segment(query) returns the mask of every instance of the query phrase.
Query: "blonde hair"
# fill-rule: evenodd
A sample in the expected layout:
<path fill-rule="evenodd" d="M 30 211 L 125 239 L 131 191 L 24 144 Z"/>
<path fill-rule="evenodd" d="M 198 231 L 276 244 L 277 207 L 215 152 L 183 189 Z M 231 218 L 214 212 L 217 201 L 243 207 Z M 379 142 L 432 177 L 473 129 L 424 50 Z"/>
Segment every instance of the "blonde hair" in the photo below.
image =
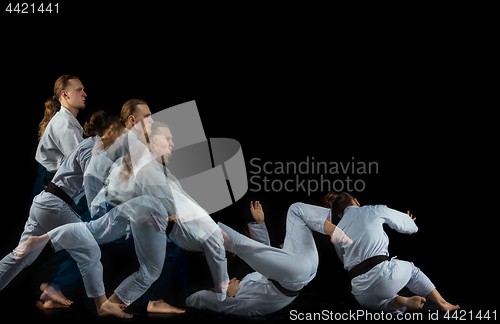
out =
<path fill-rule="evenodd" d="M 100 110 L 95 113 L 91 116 L 90 121 L 85 123 L 84 128 L 84 133 L 87 137 L 99 135 L 103 144 L 103 149 L 108 148 L 118 137 L 122 132 L 125 126 L 117 116 L 113 115 L 108 115 L 104 110 Z M 103 137 L 109 129 L 110 130 L 110 134 L 104 138 Z"/>
<path fill-rule="evenodd" d="M 59 77 L 55 82 L 53 92 L 53 97 L 49 99 L 45 102 L 45 106 L 44 115 L 42 120 L 39 124 L 38 139 L 39 141 L 41 139 L 48 124 L 52 118 L 60 108 L 60 104 L 59 99 L 60 99 L 61 91 L 66 90 L 69 84 L 69 80 L 74 79 L 79 79 L 77 76 L 68 74 L 69 75 L 64 75 Z"/>
<path fill-rule="evenodd" d="M 105 138 L 101 138 L 103 145 L 104 149 L 108 148 L 109 146 L 115 142 L 117 138 L 121 135 L 123 131 L 126 127 L 125 126 L 117 116 L 113 115 L 111 115 L 108 119 L 110 134 Z"/>
<path fill-rule="evenodd" d="M 122 161 L 122 165 L 120 170 L 119 173 L 119 178 L 123 183 L 123 187 L 125 187 L 129 179 L 132 174 L 133 170 L 130 151 L 128 151 L 126 155 L 124 157 Z"/>
<path fill-rule="evenodd" d="M 321 200 L 321 206 L 327 208 L 331 209 L 332 208 L 332 204 L 339 195 L 338 193 L 334 191 L 330 191 L 323 196 Z"/>

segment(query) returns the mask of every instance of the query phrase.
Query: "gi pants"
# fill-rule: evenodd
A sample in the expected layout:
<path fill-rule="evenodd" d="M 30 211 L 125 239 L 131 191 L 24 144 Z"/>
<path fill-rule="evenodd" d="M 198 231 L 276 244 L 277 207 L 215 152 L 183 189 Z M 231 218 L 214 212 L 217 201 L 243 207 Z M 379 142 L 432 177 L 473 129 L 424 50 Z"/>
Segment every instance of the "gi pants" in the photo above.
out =
<path fill-rule="evenodd" d="M 387 308 L 388 303 L 398 296 L 397 293 L 405 286 L 412 292 L 419 296 L 426 297 L 436 288 L 428 277 L 417 267 L 413 263 L 393 258 L 389 261 L 385 261 L 379 264 L 366 273 L 352 279 L 351 283 L 352 287 L 352 292 L 360 305 L 366 308 L 371 309 L 381 310 L 389 312 Z M 397 312 L 405 312 L 406 306 L 396 311 Z"/>
<path fill-rule="evenodd" d="M 220 228 L 229 236 L 226 242 L 226 250 L 235 253 L 256 271 L 269 279 L 277 281 L 285 288 L 291 291 L 299 291 L 315 277 L 317 270 L 319 258 L 312 232 L 312 230 L 324 234 L 324 225 L 330 210 L 320 207 L 299 203 L 290 205 L 287 216 L 286 235 L 283 249 L 275 248 L 253 240 L 236 232 L 223 224 L 219 223 Z"/>
<path fill-rule="evenodd" d="M 129 305 L 146 292 L 153 282 L 157 280 L 161 272 L 165 258 L 166 240 L 165 230 L 167 225 L 166 220 L 162 221 L 163 217 L 159 217 L 155 215 L 166 215 L 164 208 L 155 198 L 148 196 L 142 196 L 130 200 L 126 203 L 119 205 L 100 218 L 87 223 L 71 224 L 64 225 L 49 232 L 49 236 L 56 250 L 66 249 L 75 260 L 80 270 L 88 298 L 94 298 L 104 295 L 105 291 L 102 277 L 103 269 L 100 259 L 101 255 L 99 245 L 111 242 L 127 234 L 127 228 L 129 224 L 134 238 L 135 249 L 140 266 L 138 270 L 124 280 L 115 291 L 117 295 L 125 304 Z"/>
<path fill-rule="evenodd" d="M 59 198 L 50 193 L 43 192 L 35 198 L 30 209 L 30 214 L 25 226 L 19 242 L 19 245 L 26 241 L 30 236 L 40 236 L 59 226 L 70 223 L 81 223 L 81 221 L 76 213 L 64 202 Z M 43 246 L 16 261 L 13 250 L 0 261 L 0 291 L 22 270 L 32 264 L 45 247 Z"/>

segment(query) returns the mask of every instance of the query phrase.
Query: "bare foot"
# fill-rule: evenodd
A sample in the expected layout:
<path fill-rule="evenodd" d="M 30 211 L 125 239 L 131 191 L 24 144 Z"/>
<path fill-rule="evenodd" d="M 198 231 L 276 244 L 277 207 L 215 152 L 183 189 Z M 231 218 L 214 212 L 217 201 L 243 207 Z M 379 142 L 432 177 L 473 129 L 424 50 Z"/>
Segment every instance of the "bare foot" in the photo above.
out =
<path fill-rule="evenodd" d="M 14 256 L 16 260 L 18 260 L 22 258 L 37 249 L 44 246 L 49 240 L 49 235 L 45 234 L 41 236 L 33 236 L 29 237 L 26 241 L 18 245 L 14 250 Z"/>
<path fill-rule="evenodd" d="M 67 308 L 71 307 L 68 305 L 64 305 L 51 300 L 47 300 L 43 302 L 39 301 L 36 302 L 36 308 L 40 310 L 58 309 L 61 308 Z"/>
<path fill-rule="evenodd" d="M 414 296 L 412 297 L 406 298 L 406 303 L 404 306 L 414 309 L 421 309 L 426 301 L 427 300 L 423 297 L 418 296 Z"/>
<path fill-rule="evenodd" d="M 65 297 L 59 289 L 46 283 L 42 283 L 39 289 L 43 291 L 43 292 L 40 297 L 40 300 L 51 300 L 59 304 L 64 305 L 69 307 L 73 302 Z"/>
<path fill-rule="evenodd" d="M 437 290 L 438 289 L 435 289 L 426 297 L 437 304 L 443 312 L 450 311 L 458 309 L 460 309 L 459 305 L 453 305 L 446 301 L 440 294 Z"/>
<path fill-rule="evenodd" d="M 98 311 L 98 316 L 100 317 L 113 316 L 120 318 L 122 318 L 129 319 L 133 317 L 133 316 L 134 315 L 123 312 L 122 307 L 120 307 L 120 304 L 111 302 L 107 299 L 102 305 Z"/>
<path fill-rule="evenodd" d="M 424 306 L 425 298 L 418 296 L 408 297 L 398 296 L 388 303 L 387 307 L 389 311 L 393 311 L 406 307 L 414 309 L 420 309 Z"/>
<path fill-rule="evenodd" d="M 438 304 L 441 310 L 441 311 L 445 312 L 447 311 L 451 311 L 455 310 L 460 309 L 460 306 L 458 305 L 453 305 L 448 302 L 446 302 L 442 304 L 440 303 Z"/>
<path fill-rule="evenodd" d="M 147 308 L 147 312 L 152 313 L 165 313 L 180 314 L 185 313 L 185 310 L 183 309 L 178 308 L 167 303 L 161 299 L 157 301 L 149 301 Z"/>

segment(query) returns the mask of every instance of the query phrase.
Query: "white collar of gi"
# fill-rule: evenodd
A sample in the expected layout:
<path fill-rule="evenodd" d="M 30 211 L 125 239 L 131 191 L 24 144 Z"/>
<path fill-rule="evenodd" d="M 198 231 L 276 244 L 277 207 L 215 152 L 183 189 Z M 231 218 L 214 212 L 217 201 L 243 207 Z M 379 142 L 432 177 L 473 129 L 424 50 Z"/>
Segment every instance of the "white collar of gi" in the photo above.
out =
<path fill-rule="evenodd" d="M 71 123 L 72 124 L 76 126 L 80 129 L 83 129 L 79 122 L 78 121 L 71 112 L 70 110 L 63 106 L 61 106 L 60 112 L 64 114 L 64 115 L 68 117 Z"/>

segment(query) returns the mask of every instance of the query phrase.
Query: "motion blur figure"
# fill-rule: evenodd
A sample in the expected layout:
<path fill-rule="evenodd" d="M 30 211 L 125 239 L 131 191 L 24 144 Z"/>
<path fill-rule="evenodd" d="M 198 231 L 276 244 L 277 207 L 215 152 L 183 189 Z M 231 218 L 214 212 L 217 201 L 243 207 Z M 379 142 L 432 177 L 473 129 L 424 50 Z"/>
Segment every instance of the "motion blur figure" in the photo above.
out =
<path fill-rule="evenodd" d="M 264 221 L 264 212 L 259 202 L 251 203 L 251 210 L 255 222 L 248 225 L 251 238 L 242 235 L 221 223 L 218 224 L 224 233 L 226 250 L 235 253 L 257 272 L 246 275 L 242 280 L 232 279 L 227 290 L 228 298 L 222 302 L 217 299 L 214 292 L 205 290 L 199 291 L 188 297 L 186 301 L 187 306 L 199 309 L 208 309 L 218 312 L 243 316 L 264 315 L 280 310 L 290 304 L 299 294 L 302 289 L 315 277 L 318 266 L 318 254 L 312 232 L 313 231 L 328 235 L 332 243 L 341 242 L 348 244 L 352 242 L 345 234 L 329 221 L 330 210 L 326 208 L 300 203 L 291 204 L 287 214 L 286 233 L 283 249 L 275 248 L 269 245 L 269 236 Z"/>

